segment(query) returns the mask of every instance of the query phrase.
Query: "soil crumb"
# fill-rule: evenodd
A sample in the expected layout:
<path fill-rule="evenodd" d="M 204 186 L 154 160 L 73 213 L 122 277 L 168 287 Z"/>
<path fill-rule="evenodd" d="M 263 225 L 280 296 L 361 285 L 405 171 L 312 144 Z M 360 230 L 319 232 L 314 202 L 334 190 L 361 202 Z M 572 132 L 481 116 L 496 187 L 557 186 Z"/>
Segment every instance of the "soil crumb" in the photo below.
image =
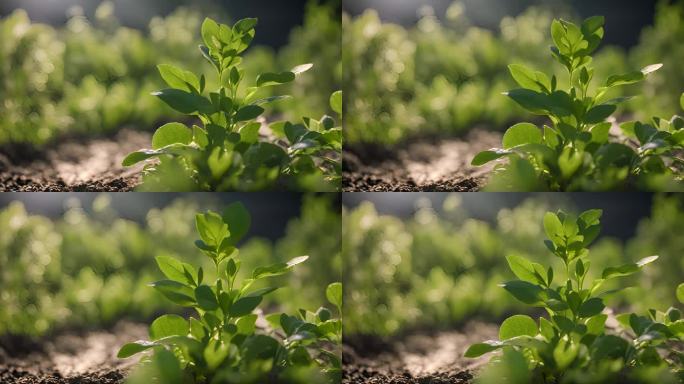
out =
<path fill-rule="evenodd" d="M 392 153 L 376 149 L 370 151 L 345 151 L 344 156 L 343 181 L 343 191 L 349 192 L 358 191 L 447 191 L 460 192 L 477 191 L 482 184 L 486 176 L 491 170 L 491 166 L 475 167 L 470 165 L 472 158 L 481 151 L 500 145 L 502 134 L 481 129 L 474 129 L 463 139 L 422 140 L 410 143 Z"/>
<path fill-rule="evenodd" d="M 102 191 L 131 191 L 140 181 L 141 165 L 127 168 L 122 166 L 121 162 L 128 153 L 149 146 L 151 134 L 124 128 L 111 138 L 81 139 L 70 139 L 56 144 L 40 152 L 28 150 L 18 147 L 13 149 L 12 153 L 0 153 L 0 191 L 50 191 L 54 192 L 67 191 L 85 191 L 89 192 Z"/>
<path fill-rule="evenodd" d="M 27 351 L 24 344 L 14 351 L 13 345 L 5 345 L 6 350 L 0 349 L 0 383 L 15 384 L 113 384 L 123 383 L 127 370 L 136 363 L 137 359 L 119 359 L 115 356 L 122 344 L 132 340 L 146 338 L 148 328 L 144 325 L 120 321 L 111 331 L 96 331 L 81 333 L 66 333 L 52 338 L 34 346 L 33 350 Z"/>
<path fill-rule="evenodd" d="M 469 323 L 461 331 L 446 331 L 434 333 L 414 333 L 390 342 L 369 342 L 366 338 L 353 337 L 345 342 L 343 354 L 344 365 L 342 384 L 461 384 L 470 383 L 473 377 L 473 372 L 489 360 L 487 356 L 477 359 L 467 359 L 462 356 L 470 344 L 497 337 L 498 328 L 494 325 L 483 323 Z"/>

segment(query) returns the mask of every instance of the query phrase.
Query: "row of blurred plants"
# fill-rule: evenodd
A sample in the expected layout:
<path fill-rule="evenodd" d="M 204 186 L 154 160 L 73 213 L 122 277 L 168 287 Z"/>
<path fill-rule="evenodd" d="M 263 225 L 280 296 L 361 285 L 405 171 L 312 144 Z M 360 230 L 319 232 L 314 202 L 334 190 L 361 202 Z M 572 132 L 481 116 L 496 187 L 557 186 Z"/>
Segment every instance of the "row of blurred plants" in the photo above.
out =
<path fill-rule="evenodd" d="M 77 11 L 73 13 L 64 27 L 58 28 L 31 22 L 26 12 L 20 9 L 0 21 L 0 143 L 26 143 L 39 146 L 67 134 L 99 134 L 115 131 L 123 126 L 152 131 L 158 122 L 172 120 L 180 115 L 149 94 L 164 84 L 155 67 L 161 62 L 192 69 L 206 69 L 210 65 L 198 55 L 195 37 L 204 16 L 196 10 L 181 7 L 165 17 L 155 17 L 150 21 L 148 30 L 142 31 L 121 26 L 115 17 L 113 2 L 105 1 L 96 10 L 94 20 L 89 20 Z M 289 69 L 303 62 L 312 62 L 315 68 L 297 83 L 273 89 L 274 94 L 284 92 L 296 97 L 277 103 L 275 115 L 297 120 L 303 116 L 322 115 L 329 112 L 328 101 L 331 93 L 340 88 L 342 74 L 339 46 L 329 42 L 341 40 L 341 29 L 337 10 L 331 5 L 321 5 L 313 1 L 307 7 L 303 25 L 293 28 L 290 33 L 290 43 L 275 52 L 272 48 L 261 46 L 250 50 L 245 57 L 246 77 L 255 78 L 258 73 L 275 68 Z M 215 87 L 219 79 L 207 78 L 207 87 Z"/>
<path fill-rule="evenodd" d="M 502 18 L 498 32 L 473 26 L 466 16 L 463 3 L 456 1 L 448 9 L 443 22 L 430 12 L 425 12 L 415 26 L 410 28 L 382 22 L 376 10 L 369 10 L 355 18 L 343 13 L 342 57 L 344 68 L 345 100 L 352 113 L 347 115 L 345 122 L 345 139 L 350 143 L 396 144 L 419 135 L 447 135 L 462 134 L 477 126 L 496 129 L 506 129 L 506 123 L 532 117 L 501 94 L 515 85 L 506 68 L 512 62 L 536 69 L 561 68 L 551 60 L 548 49 L 552 44 L 549 32 L 552 18 L 579 19 L 570 15 L 563 15 L 544 7 L 531 7 L 518 16 Z M 645 95 L 634 99 L 624 106 L 621 113 L 644 120 L 657 116 L 670 116 L 678 112 L 678 101 L 684 86 L 684 75 L 680 69 L 684 51 L 681 41 L 684 36 L 684 1 L 661 1 L 657 6 L 654 23 L 641 31 L 640 43 L 628 51 L 618 47 L 602 47 L 596 55 L 596 77 L 602 78 L 611 73 L 623 73 L 655 62 L 664 63 L 662 70 L 633 93 Z M 607 31 L 616 30 L 607 24 Z"/>
<path fill-rule="evenodd" d="M 530 198 L 515 208 L 499 210 L 494 224 L 469 217 L 460 197 L 454 193 L 445 200 L 442 207 L 432 207 L 428 201 L 418 201 L 415 215 L 405 221 L 393 216 L 379 214 L 371 202 L 365 202 L 353 209 L 343 208 L 343 250 L 344 270 L 354 272 L 344 274 L 345 296 L 344 334 L 370 334 L 386 336 L 421 328 L 446 329 L 459 326 L 472 319 L 496 320 L 514 311 L 529 311 L 529 307 L 510 299 L 510 295 L 499 284 L 514 278 L 505 259 L 506 255 L 516 255 L 557 268 L 563 265 L 551 255 L 542 241 L 545 237 L 541 221 L 546 211 L 562 208 L 569 212 L 576 211 L 570 202 L 552 203 L 542 198 Z M 668 308 L 676 302 L 674 289 L 681 281 L 684 263 L 681 257 L 684 247 L 675 229 L 684 225 L 684 200 L 678 196 L 655 196 L 651 216 L 640 221 L 634 237 L 625 242 L 602 236 L 591 248 L 589 256 L 594 270 L 599 271 L 608 266 L 625 264 L 652 255 L 660 255 L 660 260 L 629 281 L 630 288 L 611 297 L 610 306 L 614 308 L 628 308 L 641 312 L 654 307 Z"/>
<path fill-rule="evenodd" d="M 108 326 L 125 317 L 132 320 L 148 320 L 157 313 L 179 311 L 177 306 L 146 285 L 162 278 L 155 261 L 156 256 L 164 255 L 179 258 L 212 271 L 213 265 L 192 243 L 198 238 L 195 227 L 195 214 L 199 211 L 197 202 L 186 199 L 178 199 L 165 208 L 148 210 L 144 224 L 119 217 L 111 206 L 107 195 L 100 195 L 94 202 L 91 210 L 84 209 L 76 199 L 70 204 L 63 217 L 55 219 L 28 213 L 22 203 L 16 201 L 0 211 L 0 305 L 0 334 L 39 336 L 64 327 L 96 327 Z M 328 284 L 341 279 L 340 238 L 335 236 L 320 236 L 320 233 L 339 233 L 341 224 L 339 206 L 330 196 L 304 196 L 300 216 L 288 222 L 283 238 L 273 242 L 262 238 L 249 237 L 240 248 L 243 274 L 247 274 L 256 266 L 285 261 L 297 256 L 309 255 L 308 262 L 281 280 L 287 287 L 272 293 L 265 305 L 292 311 L 325 302 L 325 291 Z M 253 221 L 253 226 L 259 226 L 259 221 Z"/>

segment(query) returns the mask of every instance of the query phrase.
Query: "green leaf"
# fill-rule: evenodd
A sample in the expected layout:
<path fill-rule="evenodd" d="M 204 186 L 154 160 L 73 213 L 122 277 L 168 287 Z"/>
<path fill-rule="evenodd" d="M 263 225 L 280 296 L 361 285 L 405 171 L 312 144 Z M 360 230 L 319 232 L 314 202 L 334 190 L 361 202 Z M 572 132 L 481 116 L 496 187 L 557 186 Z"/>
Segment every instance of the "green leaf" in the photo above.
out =
<path fill-rule="evenodd" d="M 187 282 L 187 278 L 184 271 L 183 263 L 178 260 L 168 256 L 158 256 L 155 258 L 159 268 L 166 277 L 172 280 L 180 282 Z"/>
<path fill-rule="evenodd" d="M 534 263 L 531 262 L 523 257 L 515 255 L 507 255 L 506 259 L 511 270 L 519 279 L 533 283 L 545 283 L 539 274 L 535 274 Z"/>
<path fill-rule="evenodd" d="M 566 30 L 562 24 L 559 20 L 553 19 L 551 26 L 551 33 L 552 39 L 556 47 L 558 47 L 559 51 L 563 53 L 567 51 L 567 45 Z"/>
<path fill-rule="evenodd" d="M 548 100 L 546 95 L 529 89 L 515 89 L 504 93 L 521 106 L 534 114 L 545 115 L 548 109 Z"/>
<path fill-rule="evenodd" d="M 682 93 L 682 95 L 680 97 L 680 106 L 684 111 L 684 93 Z"/>
<path fill-rule="evenodd" d="M 343 297 L 343 290 L 342 283 L 338 282 L 335 282 L 328 285 L 326 289 L 326 297 L 329 302 L 337 307 L 338 309 L 342 309 Z"/>
<path fill-rule="evenodd" d="M 204 214 L 196 214 L 196 227 L 200 236 L 204 243 L 211 247 L 215 248 L 219 246 L 223 239 L 230 235 L 227 224 L 223 220 L 221 216 L 214 212 L 209 211 Z"/>
<path fill-rule="evenodd" d="M 243 107 L 238 110 L 235 116 L 235 121 L 238 122 L 251 120 L 256 118 L 264 112 L 264 108 L 257 105 L 248 105 Z"/>
<path fill-rule="evenodd" d="M 250 314 L 245 316 L 244 316 L 237 320 L 236 324 L 237 328 L 237 333 L 246 335 L 250 335 L 254 333 L 255 329 L 255 324 L 258 317 L 256 314 Z"/>
<path fill-rule="evenodd" d="M 555 213 L 551 212 L 547 212 L 544 217 L 543 221 L 545 232 L 547 236 L 553 243 L 560 246 L 563 239 L 564 230 L 563 225 L 558 217 Z"/>
<path fill-rule="evenodd" d="M 608 104 L 603 104 L 594 107 L 587 112 L 584 118 L 585 122 L 590 124 L 594 124 L 602 122 L 608 117 L 618 108 L 614 105 Z"/>
<path fill-rule="evenodd" d="M 490 340 L 482 343 L 477 343 L 470 346 L 465 352 L 464 356 L 468 358 L 476 358 L 485 354 L 501 348 L 505 345 L 502 342 L 494 340 Z"/>
<path fill-rule="evenodd" d="M 204 43 L 209 47 L 218 47 L 217 43 L 220 42 L 220 28 L 218 24 L 213 20 L 207 17 L 203 22 L 201 28 L 201 33 Z"/>
<path fill-rule="evenodd" d="M 605 323 L 607 319 L 607 315 L 603 314 L 599 314 L 588 319 L 586 323 L 587 328 L 587 332 L 594 335 L 598 335 L 603 333 L 605 328 Z"/>
<path fill-rule="evenodd" d="M 185 114 L 192 114 L 197 112 L 208 113 L 212 111 L 212 105 L 209 100 L 199 95 L 181 90 L 177 89 L 165 89 L 151 93 L 151 94 L 158 97 L 172 108 Z"/>
<path fill-rule="evenodd" d="M 233 303 L 228 314 L 232 317 L 240 317 L 251 314 L 254 309 L 262 302 L 263 296 L 247 296 L 237 300 L 235 303 Z"/>
<path fill-rule="evenodd" d="M 534 305 L 540 302 L 542 298 L 542 294 L 543 290 L 539 286 L 525 281 L 515 280 L 502 284 L 503 288 L 510 292 L 514 297 L 522 302 L 527 304 Z"/>
<path fill-rule="evenodd" d="M 476 166 L 480 166 L 492 161 L 511 154 L 514 153 L 510 151 L 502 149 L 492 149 L 480 152 L 475 156 L 471 162 L 471 165 Z"/>
<path fill-rule="evenodd" d="M 602 279 L 607 279 L 617 277 L 627 276 L 633 274 L 637 272 L 644 266 L 658 259 L 658 256 L 651 256 L 642 259 L 635 263 L 631 263 L 627 264 L 617 267 L 609 267 L 605 269 L 602 274 Z"/>
<path fill-rule="evenodd" d="M 230 351 L 230 344 L 224 343 L 222 340 L 210 339 L 203 351 L 204 360 L 205 360 L 210 371 L 214 371 L 218 368 L 228 355 Z"/>
<path fill-rule="evenodd" d="M 542 141 L 542 134 L 540 129 L 533 124 L 529 123 L 519 123 L 508 128 L 503 137 L 503 146 L 505 150 L 519 145 L 531 143 L 540 144 Z"/>
<path fill-rule="evenodd" d="M 246 235 L 251 225 L 251 216 L 249 212 L 243 204 L 239 202 L 234 202 L 227 206 L 222 215 L 222 219 L 228 226 L 230 234 L 230 245 L 234 245 Z"/>
<path fill-rule="evenodd" d="M 190 71 L 186 71 L 169 64 L 161 64 L 157 66 L 161 76 L 167 84 L 173 88 L 190 91 L 196 90 L 200 90 L 200 82 L 196 75 Z"/>
<path fill-rule="evenodd" d="M 183 124 L 174 122 L 172 123 L 168 123 L 163 125 L 156 130 L 152 138 L 152 149 L 159 149 L 168 145 L 176 143 L 185 144 L 190 144 L 194 138 L 191 130 Z"/>
<path fill-rule="evenodd" d="M 195 301 L 193 291 L 189 286 L 173 280 L 162 280 L 149 284 L 161 293 L 168 299 L 177 304 L 184 306 L 191 306 L 195 305 Z"/>
<path fill-rule="evenodd" d="M 342 115 L 343 111 L 343 91 L 339 90 L 331 94 L 329 102 L 332 109 L 332 110 L 340 115 Z M 682 107 L 684 110 L 684 93 L 682 96 Z"/>
<path fill-rule="evenodd" d="M 151 340 L 158 340 L 170 336 L 184 336 L 188 334 L 189 330 L 189 323 L 183 318 L 177 315 L 170 314 L 161 316 L 154 320 L 149 329 L 149 335 Z"/>
<path fill-rule="evenodd" d="M 679 301 L 679 302 L 684 304 L 684 282 L 677 287 L 676 294 L 676 296 Z"/>
<path fill-rule="evenodd" d="M 609 76 L 606 82 L 606 87 L 611 87 L 620 85 L 624 85 L 636 83 L 645 79 L 645 75 L 640 71 L 635 71 L 626 74 Z"/>
<path fill-rule="evenodd" d="M 263 73 L 257 77 L 257 87 L 262 87 L 283 84 L 291 82 L 295 79 L 295 73 L 288 71 L 284 72 L 278 73 Z"/>
<path fill-rule="evenodd" d="M 544 91 L 544 87 L 540 83 L 537 78 L 537 74 L 533 70 L 529 69 L 524 66 L 516 64 L 510 64 L 508 67 L 509 71 L 516 82 L 523 88 L 532 90 L 540 92 Z"/>
<path fill-rule="evenodd" d="M 122 346 L 117 355 L 118 358 L 126 358 L 153 347 L 157 345 L 156 343 L 144 340 L 139 340 L 132 343 L 128 343 Z"/>
<path fill-rule="evenodd" d="M 578 316 L 585 318 L 594 316 L 600 314 L 605 307 L 602 299 L 598 298 L 591 298 L 584 302 L 580 307 L 578 311 Z"/>
<path fill-rule="evenodd" d="M 292 267 L 305 261 L 308 259 L 308 256 L 301 256 L 292 259 L 286 263 L 277 263 L 264 267 L 260 267 L 256 268 L 253 272 L 253 279 L 258 279 L 266 277 L 276 276 L 284 274 L 290 271 Z"/>
<path fill-rule="evenodd" d="M 129 154 L 123 159 L 122 164 L 123 166 L 128 167 L 150 158 L 159 156 L 162 153 L 152 150 L 141 150 L 139 151 L 133 152 Z"/>
<path fill-rule="evenodd" d="M 200 308 L 205 310 L 210 311 L 214 310 L 218 308 L 218 302 L 216 296 L 213 291 L 209 286 L 205 285 L 200 285 L 194 291 L 197 302 Z"/>
<path fill-rule="evenodd" d="M 614 335 L 602 335 L 604 336 L 599 336 L 592 346 L 591 357 L 597 361 L 600 361 L 616 359 L 623 359 L 629 346 L 628 342 L 622 338 Z"/>
<path fill-rule="evenodd" d="M 258 22 L 258 19 L 254 18 L 244 18 L 235 23 L 233 27 L 234 30 L 241 33 L 245 33 L 248 32 L 256 26 Z"/>
<path fill-rule="evenodd" d="M 244 353 L 243 358 L 247 361 L 253 361 L 259 359 L 272 359 L 275 355 L 280 345 L 274 338 L 264 335 L 254 335 L 246 340 L 243 345 Z"/>
<path fill-rule="evenodd" d="M 515 315 L 508 318 L 501 324 L 499 332 L 499 339 L 504 340 L 519 336 L 525 335 L 535 337 L 538 333 L 538 327 L 535 321 L 531 317 L 524 315 Z"/>

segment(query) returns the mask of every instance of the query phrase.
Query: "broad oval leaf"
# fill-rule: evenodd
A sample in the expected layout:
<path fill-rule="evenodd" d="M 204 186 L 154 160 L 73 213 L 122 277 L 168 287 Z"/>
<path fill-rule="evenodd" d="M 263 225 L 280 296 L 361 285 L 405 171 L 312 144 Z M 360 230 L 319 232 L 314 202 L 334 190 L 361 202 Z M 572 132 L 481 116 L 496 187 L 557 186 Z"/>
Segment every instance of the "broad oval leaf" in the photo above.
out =
<path fill-rule="evenodd" d="M 122 161 L 122 165 L 126 167 L 131 166 L 145 160 L 162 155 L 162 153 L 157 151 L 151 150 L 142 150 L 134 152 L 127 155 Z"/>
<path fill-rule="evenodd" d="M 329 102 L 332 109 L 332 110 L 340 115 L 342 115 L 343 111 L 343 91 L 339 90 L 331 94 Z M 682 107 L 684 110 L 684 93 L 682 96 Z"/>
<path fill-rule="evenodd" d="M 263 296 L 246 296 L 239 299 L 230 307 L 229 314 L 232 317 L 240 317 L 251 314 L 254 309 L 262 302 Z"/>
<path fill-rule="evenodd" d="M 532 90 L 541 92 L 545 90 L 544 88 L 537 79 L 537 75 L 534 70 L 529 69 L 522 65 L 514 64 L 510 64 L 508 68 L 511 75 L 514 79 L 521 87 Z"/>
<path fill-rule="evenodd" d="M 608 104 L 604 104 L 593 107 L 586 114 L 584 118 L 585 122 L 590 124 L 594 124 L 602 122 L 613 113 L 617 109 L 616 105 Z"/>
<path fill-rule="evenodd" d="M 543 222 L 544 228 L 547 236 L 553 243 L 557 245 L 561 245 L 562 240 L 564 232 L 563 225 L 558 217 L 555 213 L 551 212 L 547 212 L 544 217 Z"/>
<path fill-rule="evenodd" d="M 254 119 L 261 115 L 265 109 L 257 105 L 248 105 L 239 109 L 235 115 L 235 121 L 238 122 L 250 120 Z"/>
<path fill-rule="evenodd" d="M 168 299 L 177 304 L 184 306 L 195 306 L 195 301 L 193 291 L 189 286 L 173 280 L 162 280 L 149 284 L 161 293 Z"/>
<path fill-rule="evenodd" d="M 499 331 L 499 339 L 504 340 L 523 335 L 535 337 L 538 333 L 538 327 L 535 321 L 531 317 L 524 315 L 515 315 L 506 319 L 501 325 Z"/>
<path fill-rule="evenodd" d="M 505 133 L 502 141 L 504 149 L 509 149 L 516 146 L 530 143 L 539 144 L 542 142 L 542 133 L 540 129 L 533 124 L 529 123 L 519 123 L 510 127 Z"/>
<path fill-rule="evenodd" d="M 484 342 L 471 345 L 465 352 L 464 356 L 468 358 L 475 358 L 501 348 L 505 345 L 501 342 L 496 340 L 489 340 Z"/>
<path fill-rule="evenodd" d="M 196 75 L 189 71 L 186 71 L 169 64 L 161 64 L 157 66 L 161 76 L 168 85 L 174 88 L 190 91 L 200 89 L 200 82 Z"/>
<path fill-rule="evenodd" d="M 211 112 L 213 107 L 209 100 L 197 94 L 192 93 L 177 89 L 165 89 L 151 93 L 151 94 L 158 97 L 172 108 L 185 114 L 192 114 L 198 112 L 207 113 Z"/>
<path fill-rule="evenodd" d="M 591 317 L 597 315 L 601 313 L 605 307 L 602 299 L 598 298 L 591 298 L 583 303 L 580 307 L 578 311 L 578 315 L 584 318 Z"/>
<path fill-rule="evenodd" d="M 542 301 L 542 297 L 543 289 L 536 285 L 525 281 L 515 280 L 502 284 L 502 287 L 510 293 L 517 299 L 524 303 L 531 305 L 535 305 Z"/>
<path fill-rule="evenodd" d="M 251 225 L 251 215 L 244 205 L 240 202 L 235 202 L 228 205 L 222 214 L 223 221 L 227 224 L 230 235 L 230 245 L 234 245 L 246 235 Z"/>
<path fill-rule="evenodd" d="M 186 282 L 186 276 L 184 272 L 183 263 L 176 259 L 168 256 L 157 256 L 155 259 L 159 268 L 167 278 L 180 282 Z"/>
<path fill-rule="evenodd" d="M 677 287 L 676 294 L 676 296 L 679 301 L 684 304 L 684 282 Z"/>
<path fill-rule="evenodd" d="M 257 77 L 257 87 L 262 87 L 283 84 L 291 82 L 295 79 L 295 73 L 288 71 L 287 72 L 275 73 L 263 73 Z"/>
<path fill-rule="evenodd" d="M 149 329 L 149 335 L 151 340 L 158 340 L 165 337 L 172 336 L 184 336 L 188 334 L 189 330 L 189 322 L 180 316 L 171 314 L 167 314 L 159 317 L 153 321 Z"/>
<path fill-rule="evenodd" d="M 607 279 L 617 277 L 627 276 L 633 274 L 637 272 L 644 266 L 658 259 L 658 256 L 653 255 L 642 259 L 635 263 L 631 263 L 616 267 L 609 267 L 605 269 L 602 274 L 602 279 Z"/>
<path fill-rule="evenodd" d="M 159 149 L 171 144 L 179 143 L 182 144 L 190 144 L 193 139 L 193 133 L 188 127 L 180 123 L 175 122 L 169 123 L 163 125 L 156 130 L 152 138 L 152 149 Z"/>
<path fill-rule="evenodd" d="M 139 340 L 132 343 L 128 343 L 122 346 L 117 355 L 118 358 L 126 358 L 148 349 L 153 347 L 157 345 L 156 343 L 149 341 L 143 340 Z"/>
<path fill-rule="evenodd" d="M 336 282 L 328 285 L 326 289 L 326 297 L 330 303 L 334 305 L 340 309 L 342 308 L 343 298 L 343 288 L 342 283 Z"/>
<path fill-rule="evenodd" d="M 195 289 L 195 297 L 198 304 L 200 308 L 210 311 L 214 310 L 218 308 L 218 302 L 216 296 L 213 291 L 209 286 L 205 285 L 201 285 Z"/>
<path fill-rule="evenodd" d="M 510 151 L 502 149 L 492 149 L 480 152 L 475 156 L 471 162 L 471 165 L 476 166 L 480 166 L 492 161 L 511 154 L 514 153 Z"/>
<path fill-rule="evenodd" d="M 305 63 L 307 64 L 296 65 L 298 66 L 294 67 L 291 71 L 293 74 L 298 75 L 307 71 L 313 67 L 313 64 L 311 63 Z"/>

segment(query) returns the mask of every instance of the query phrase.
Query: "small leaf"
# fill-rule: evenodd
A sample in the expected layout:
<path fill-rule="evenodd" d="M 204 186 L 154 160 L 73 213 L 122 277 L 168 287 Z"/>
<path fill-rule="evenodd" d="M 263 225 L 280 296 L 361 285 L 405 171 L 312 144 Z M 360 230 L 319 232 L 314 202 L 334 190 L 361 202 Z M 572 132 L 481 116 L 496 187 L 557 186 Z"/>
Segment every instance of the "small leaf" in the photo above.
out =
<path fill-rule="evenodd" d="M 544 217 L 543 221 L 545 232 L 548 238 L 556 245 L 560 245 L 563 238 L 564 230 L 563 225 L 560 220 L 556 214 L 551 212 L 547 212 Z"/>
<path fill-rule="evenodd" d="M 591 354 L 593 359 L 597 361 L 603 361 L 607 360 L 620 359 L 624 358 L 626 352 L 629 347 L 629 343 L 622 338 L 614 335 L 603 335 L 596 340 L 592 346 L 592 350 Z"/>
<path fill-rule="evenodd" d="M 148 349 L 153 347 L 157 345 L 156 343 L 148 341 L 143 340 L 139 340 L 132 343 L 128 343 L 121 347 L 117 355 L 118 358 L 126 358 Z"/>
<path fill-rule="evenodd" d="M 642 68 L 641 72 L 642 72 L 644 76 L 646 76 L 662 68 L 663 64 L 659 63 L 657 64 L 652 64 Z"/>
<path fill-rule="evenodd" d="M 684 282 L 677 287 L 676 294 L 676 296 L 679 301 L 679 302 L 684 304 Z"/>
<path fill-rule="evenodd" d="M 508 128 L 503 137 L 503 146 L 505 150 L 519 145 L 532 143 L 539 144 L 542 142 L 542 134 L 540 129 L 533 124 L 529 123 L 519 123 Z"/>
<path fill-rule="evenodd" d="M 212 105 L 209 100 L 199 95 L 181 90 L 177 89 L 165 89 L 151 93 L 151 94 L 158 97 L 172 108 L 185 114 L 192 114 L 198 112 L 206 113 L 212 111 Z"/>
<path fill-rule="evenodd" d="M 150 340 L 158 340 L 170 336 L 185 336 L 189 331 L 189 323 L 183 318 L 177 315 L 169 314 L 157 318 L 150 326 L 149 330 Z"/>
<path fill-rule="evenodd" d="M 581 305 L 578 311 L 578 315 L 583 318 L 590 317 L 600 314 L 605 307 L 601 298 L 591 298 L 585 302 Z"/>
<path fill-rule="evenodd" d="M 246 121 L 251 120 L 256 118 L 264 112 L 264 108 L 257 105 L 248 105 L 243 107 L 238 110 L 235 116 L 235 122 Z"/>
<path fill-rule="evenodd" d="M 229 313 L 230 317 L 241 317 L 250 314 L 261 302 L 263 298 L 262 296 L 247 296 L 237 300 L 231 307 Z"/>
<path fill-rule="evenodd" d="M 510 292 L 514 297 L 522 302 L 527 304 L 534 305 L 541 301 L 541 297 L 543 290 L 538 286 L 531 283 L 524 281 L 516 280 L 502 284 L 503 288 Z"/>
<path fill-rule="evenodd" d="M 204 214 L 196 214 L 196 227 L 201 238 L 206 245 L 215 249 L 220 245 L 224 238 L 228 237 L 230 234 L 228 227 L 221 216 L 214 212 L 209 211 Z"/>
<path fill-rule="evenodd" d="M 539 83 L 535 71 L 529 69 L 524 66 L 516 64 L 512 64 L 508 66 L 508 68 L 511 75 L 514 79 L 521 87 L 540 92 L 545 90 Z"/>
<path fill-rule="evenodd" d="M 341 309 L 343 304 L 343 290 L 342 283 L 336 282 L 328 285 L 326 289 L 326 297 L 330 303 L 334 305 L 339 309 Z"/>
<path fill-rule="evenodd" d="M 179 282 L 172 280 L 162 280 L 149 284 L 161 293 L 168 299 L 177 304 L 184 306 L 191 306 L 195 305 L 195 301 L 192 289 L 188 286 Z"/>
<path fill-rule="evenodd" d="M 535 321 L 531 317 L 524 315 L 515 315 L 508 318 L 501 324 L 499 332 L 499 339 L 504 340 L 519 336 L 525 335 L 535 337 L 538 333 L 538 327 Z"/>
<path fill-rule="evenodd" d="M 164 81 L 171 87 L 183 90 L 192 91 L 201 89 L 201 84 L 196 75 L 189 71 L 186 71 L 168 64 L 159 64 L 157 67 Z"/>
<path fill-rule="evenodd" d="M 480 166 L 492 161 L 508 155 L 512 154 L 513 152 L 507 150 L 499 149 L 491 149 L 489 150 L 480 152 L 475 156 L 471 162 L 471 165 L 476 166 Z"/>
<path fill-rule="evenodd" d="M 183 263 L 178 260 L 168 256 L 157 256 L 155 259 L 159 268 L 165 276 L 172 280 L 183 282 L 187 280 L 184 272 Z"/>
<path fill-rule="evenodd" d="M 203 22 L 201 28 L 201 34 L 204 41 L 207 46 L 212 47 L 216 47 L 215 42 L 220 41 L 219 32 L 220 34 L 220 28 L 218 24 L 213 20 L 207 17 Z"/>
<path fill-rule="evenodd" d="M 343 111 L 343 91 L 339 90 L 331 94 L 329 102 L 332 109 L 332 110 L 340 115 L 342 115 Z M 684 93 L 682 96 L 682 107 L 684 110 Z"/>
<path fill-rule="evenodd" d="M 122 165 L 126 167 L 131 166 L 140 162 L 160 155 L 160 153 L 152 150 L 141 150 L 139 151 L 133 152 L 127 155 L 122 161 Z"/>
<path fill-rule="evenodd" d="M 464 355 L 465 357 L 470 358 L 475 358 L 501 348 L 505 345 L 502 342 L 494 340 L 490 340 L 484 342 L 471 345 L 467 350 Z"/>
<path fill-rule="evenodd" d="M 290 271 L 292 267 L 305 261 L 308 259 L 308 256 L 301 256 L 292 259 L 286 263 L 278 263 L 274 264 L 264 267 L 259 267 L 254 270 L 253 275 L 253 279 L 257 279 L 261 278 L 281 275 Z"/>
<path fill-rule="evenodd" d="M 590 124 L 594 124 L 602 122 L 613 113 L 616 109 L 616 105 L 607 104 L 603 104 L 594 107 L 587 112 L 584 118 L 585 122 Z"/>
<path fill-rule="evenodd" d="M 218 308 L 218 302 L 215 295 L 213 291 L 209 286 L 205 285 L 201 285 L 195 289 L 195 297 L 200 308 L 210 311 L 214 310 Z"/>
<path fill-rule="evenodd" d="M 168 123 L 163 125 L 156 130 L 152 138 L 152 149 L 159 149 L 168 145 L 177 143 L 184 144 L 190 144 L 193 139 L 193 134 L 191 130 L 183 124 L 173 122 L 175 123 Z"/>
<path fill-rule="evenodd" d="M 287 71 L 288 72 L 274 73 L 266 73 L 262 74 L 257 77 L 257 87 L 262 87 L 283 84 L 291 82 L 295 79 L 295 73 Z"/>
<path fill-rule="evenodd" d="M 635 273 L 639 271 L 643 266 L 648 264 L 658 259 L 658 256 L 651 256 L 642 259 L 635 263 L 631 263 L 627 264 L 617 267 L 609 267 L 603 270 L 602 279 L 607 279 L 616 277 L 627 276 Z"/>

